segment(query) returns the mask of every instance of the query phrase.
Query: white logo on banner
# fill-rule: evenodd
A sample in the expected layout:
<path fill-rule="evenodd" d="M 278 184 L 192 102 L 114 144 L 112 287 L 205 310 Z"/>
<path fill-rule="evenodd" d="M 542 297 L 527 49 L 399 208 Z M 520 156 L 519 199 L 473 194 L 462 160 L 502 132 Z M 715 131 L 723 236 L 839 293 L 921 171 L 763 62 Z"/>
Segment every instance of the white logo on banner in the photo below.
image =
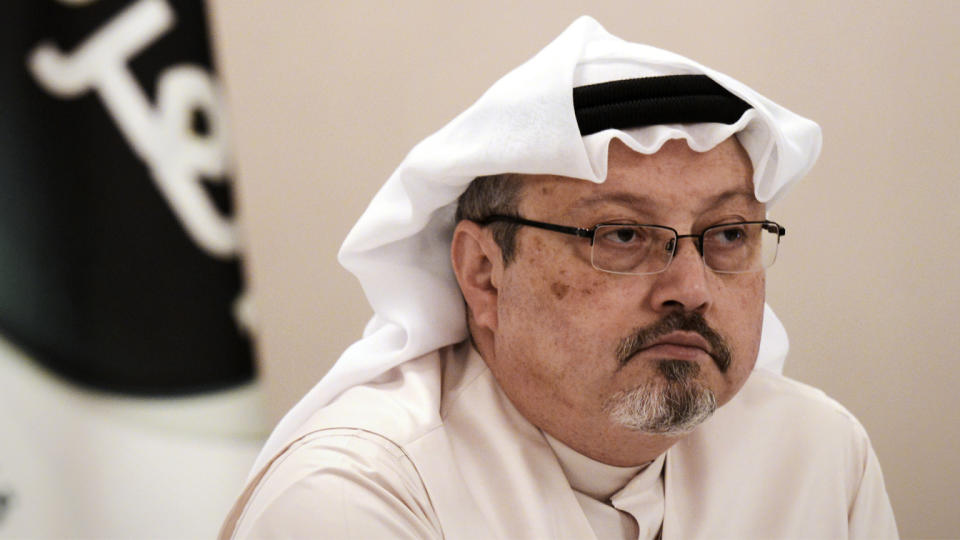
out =
<path fill-rule="evenodd" d="M 139 0 L 114 17 L 68 54 L 64 54 L 54 43 L 42 42 L 29 54 L 28 65 L 37 81 L 50 93 L 65 98 L 77 97 L 90 90 L 96 91 L 123 134 L 134 150 L 148 165 L 157 186 L 194 242 L 211 255 L 226 257 L 237 253 L 238 241 L 234 223 L 219 212 L 201 184 L 202 177 L 221 181 L 227 170 L 227 138 L 226 120 L 218 88 L 211 75 L 196 65 L 182 64 L 169 67 L 161 72 L 158 79 L 155 106 L 151 104 L 129 69 L 128 62 L 173 26 L 174 13 L 164 0 Z M 204 114 L 208 127 L 203 136 L 192 129 L 194 114 Z"/>

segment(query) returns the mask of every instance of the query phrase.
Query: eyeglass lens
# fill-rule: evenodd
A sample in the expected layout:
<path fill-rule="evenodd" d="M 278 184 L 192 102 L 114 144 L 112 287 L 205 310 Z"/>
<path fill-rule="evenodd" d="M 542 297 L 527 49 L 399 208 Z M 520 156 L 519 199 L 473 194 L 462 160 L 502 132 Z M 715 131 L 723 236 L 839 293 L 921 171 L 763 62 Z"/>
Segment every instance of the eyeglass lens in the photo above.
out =
<path fill-rule="evenodd" d="M 669 265 L 676 249 L 677 235 L 671 228 L 639 225 L 601 225 L 596 228 L 592 250 L 592 264 L 598 269 L 610 272 L 626 274 L 646 274 L 662 272 Z M 711 227 L 703 231 L 701 251 L 706 266 L 719 273 L 735 273 L 757 271 L 768 267 L 774 262 L 779 242 L 779 227 L 764 223 L 738 223 Z"/>

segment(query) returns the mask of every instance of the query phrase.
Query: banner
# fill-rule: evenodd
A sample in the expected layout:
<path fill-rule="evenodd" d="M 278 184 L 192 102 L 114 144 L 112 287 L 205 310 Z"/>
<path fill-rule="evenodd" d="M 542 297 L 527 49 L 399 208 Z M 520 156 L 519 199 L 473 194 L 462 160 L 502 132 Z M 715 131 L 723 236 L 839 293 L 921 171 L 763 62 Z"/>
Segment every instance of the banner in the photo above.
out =
<path fill-rule="evenodd" d="M 250 341 L 239 322 L 245 309 L 229 165 L 228 125 L 222 94 L 213 70 L 203 3 L 185 0 L 13 0 L 5 5 L 6 24 L 0 44 L 0 288 L 0 536 L 136 537 L 213 535 L 227 508 L 208 508 L 212 499 L 221 507 L 236 494 L 259 440 L 259 414 Z M 205 494 L 189 520 L 172 515 L 151 517 L 153 512 L 170 512 L 194 499 L 179 490 Z M 167 505 L 158 498 L 169 480 L 182 477 L 194 484 L 169 489 L 182 498 Z M 195 473 L 207 465 L 223 473 L 213 478 Z"/>

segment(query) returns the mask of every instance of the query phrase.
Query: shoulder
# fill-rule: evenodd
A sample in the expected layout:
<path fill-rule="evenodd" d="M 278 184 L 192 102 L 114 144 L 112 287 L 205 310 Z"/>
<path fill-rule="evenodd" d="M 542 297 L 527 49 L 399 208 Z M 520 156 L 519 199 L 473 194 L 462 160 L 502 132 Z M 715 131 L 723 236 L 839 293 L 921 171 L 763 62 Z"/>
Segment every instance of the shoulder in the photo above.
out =
<path fill-rule="evenodd" d="M 686 531 L 685 536 L 800 538 L 840 537 L 861 538 L 896 537 L 896 528 L 879 465 L 863 426 L 847 409 L 818 389 L 776 374 L 756 370 L 738 394 L 691 434 L 677 443 L 668 453 L 666 477 L 672 497 L 697 510 L 700 516 L 699 524 L 672 522 L 673 529 Z M 731 498 L 741 502 L 735 508 L 727 504 Z M 695 527 L 706 527 L 696 535 Z"/>
<path fill-rule="evenodd" d="M 782 425 L 782 431 L 794 432 L 798 436 L 824 436 L 847 437 L 867 441 L 867 434 L 862 425 L 852 413 L 841 404 L 821 390 L 788 377 L 763 370 L 756 370 L 735 398 L 728 404 L 730 413 L 741 416 L 748 416 L 765 424 L 769 422 L 774 423 L 787 421 Z"/>
<path fill-rule="evenodd" d="M 225 525 L 224 536 L 237 538 L 290 536 L 371 537 L 397 537 L 428 538 L 438 535 L 439 527 L 424 481 L 405 448 L 443 425 L 440 416 L 442 354 L 431 354 L 403 365 L 369 383 L 351 388 L 314 414 L 298 430 L 292 439 L 249 484 Z"/>
<path fill-rule="evenodd" d="M 327 405 L 316 412 L 299 430 L 297 436 L 322 429 L 346 427 L 359 429 L 378 434 L 402 446 L 441 425 L 440 411 L 443 365 L 447 355 L 443 349 L 403 364 L 370 382 L 349 388 Z"/>
<path fill-rule="evenodd" d="M 329 428 L 310 433 L 296 441 L 274 460 L 252 491 L 235 527 L 234 538 L 252 538 L 286 536 L 368 537 L 429 538 L 440 536 L 439 527 L 429 496 L 415 467 L 399 445 L 379 434 L 355 428 Z"/>
<path fill-rule="evenodd" d="M 766 402 L 770 402 L 776 406 L 809 408 L 818 413 L 838 415 L 852 422 L 857 422 L 856 418 L 841 404 L 821 390 L 812 386 L 783 375 L 760 369 L 753 372 L 737 397 L 743 400 L 762 400 Z"/>
<path fill-rule="evenodd" d="M 717 465 L 729 466 L 744 477 L 756 475 L 758 479 L 777 479 L 780 486 L 803 485 L 811 478 L 830 478 L 834 489 L 841 491 L 848 502 L 854 499 L 866 471 L 868 461 L 875 460 L 868 435 L 859 421 L 845 407 L 816 388 L 777 374 L 759 370 L 753 373 L 739 393 L 691 435 L 682 447 L 712 456 Z"/>

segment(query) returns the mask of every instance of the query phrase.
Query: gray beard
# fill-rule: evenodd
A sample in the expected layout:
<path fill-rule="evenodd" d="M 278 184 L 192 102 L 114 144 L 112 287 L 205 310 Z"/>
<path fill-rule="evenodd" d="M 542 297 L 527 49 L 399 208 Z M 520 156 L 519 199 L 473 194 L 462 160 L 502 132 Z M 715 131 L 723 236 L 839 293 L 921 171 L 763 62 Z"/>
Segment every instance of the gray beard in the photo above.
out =
<path fill-rule="evenodd" d="M 618 392 L 609 398 L 604 407 L 614 422 L 627 428 L 646 433 L 665 435 L 682 435 L 690 432 L 709 417 L 717 408 L 716 396 L 696 378 L 700 368 L 697 364 L 679 360 L 663 360 L 658 363 L 658 369 L 663 376 L 633 389 Z"/>

